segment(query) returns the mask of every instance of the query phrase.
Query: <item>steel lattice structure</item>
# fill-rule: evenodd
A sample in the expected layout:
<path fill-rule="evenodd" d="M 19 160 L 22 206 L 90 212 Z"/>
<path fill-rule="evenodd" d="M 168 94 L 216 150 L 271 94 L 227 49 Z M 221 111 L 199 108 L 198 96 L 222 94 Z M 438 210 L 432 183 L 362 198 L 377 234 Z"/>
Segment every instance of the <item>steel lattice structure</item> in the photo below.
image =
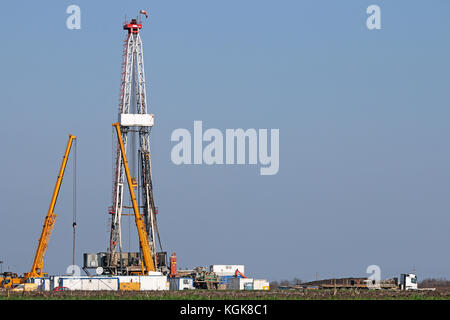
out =
<path fill-rule="evenodd" d="M 154 202 L 151 170 L 150 149 L 150 132 L 153 125 L 154 118 L 153 114 L 148 114 L 147 105 L 143 50 L 142 42 L 139 31 L 143 25 L 133 18 L 129 23 L 124 24 L 123 29 L 128 31 L 124 46 L 121 87 L 118 117 L 122 134 L 122 139 L 126 149 L 129 133 L 137 134 L 139 138 L 137 154 L 132 156 L 138 156 L 138 178 L 133 182 L 141 198 L 139 206 L 142 210 L 143 215 L 155 266 L 158 266 L 156 251 L 156 236 L 158 240 L 159 248 L 162 249 L 157 226 L 156 216 L 157 210 Z M 124 206 L 125 181 L 124 172 L 124 165 L 119 145 L 117 143 L 114 174 L 112 205 L 109 210 L 111 217 L 111 224 L 109 250 L 110 261 L 116 252 L 122 252 L 122 230 L 121 223 Z"/>

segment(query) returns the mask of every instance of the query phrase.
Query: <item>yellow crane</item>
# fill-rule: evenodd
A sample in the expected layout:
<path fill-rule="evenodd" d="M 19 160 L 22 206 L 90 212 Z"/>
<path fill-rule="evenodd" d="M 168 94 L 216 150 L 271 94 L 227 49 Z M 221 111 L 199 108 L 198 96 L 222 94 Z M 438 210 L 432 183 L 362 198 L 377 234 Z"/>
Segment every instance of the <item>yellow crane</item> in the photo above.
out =
<path fill-rule="evenodd" d="M 58 176 L 51 200 L 50 206 L 46 217 L 44 223 L 41 235 L 39 239 L 38 246 L 35 255 L 32 267 L 30 272 L 24 274 L 22 281 L 26 282 L 27 279 L 37 277 L 43 277 L 43 268 L 44 258 L 49 241 L 53 228 L 57 215 L 53 212 L 57 199 L 60 188 L 63 178 L 71 147 L 74 139 L 77 137 L 73 135 L 69 135 L 69 139 Z"/>
<path fill-rule="evenodd" d="M 135 222 L 137 227 L 139 239 L 140 246 L 143 254 L 144 263 L 144 267 L 143 274 L 147 274 L 151 271 L 155 271 L 155 267 L 152 256 L 152 253 L 148 239 L 148 236 L 145 227 L 145 223 L 139 212 L 137 203 L 133 188 L 134 184 L 130 174 L 129 168 L 126 156 L 119 123 L 114 123 L 113 125 L 116 129 L 118 139 L 121 150 L 122 157 L 123 161 L 131 199 L 135 216 Z"/>

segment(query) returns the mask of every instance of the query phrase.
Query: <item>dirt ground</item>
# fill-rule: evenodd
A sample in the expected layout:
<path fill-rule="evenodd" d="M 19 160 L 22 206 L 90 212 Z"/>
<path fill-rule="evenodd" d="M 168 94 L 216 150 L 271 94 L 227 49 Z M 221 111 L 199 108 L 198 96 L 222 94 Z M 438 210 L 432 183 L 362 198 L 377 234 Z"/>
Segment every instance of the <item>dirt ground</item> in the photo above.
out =
<path fill-rule="evenodd" d="M 313 290 L 288 290 L 266 291 L 209 291 L 205 290 L 185 291 L 159 291 L 137 292 L 117 291 L 119 292 L 104 291 L 100 292 L 86 291 L 50 292 L 14 292 L 0 291 L 0 299 L 104 299 L 136 299 L 141 300 L 145 299 L 158 300 L 230 300 L 248 299 L 277 300 L 293 299 L 310 300 L 333 299 L 396 299 L 450 299 L 450 287 L 445 288 L 438 288 L 434 291 L 406 291 L 354 289 L 342 289 L 335 292 L 331 289 Z"/>

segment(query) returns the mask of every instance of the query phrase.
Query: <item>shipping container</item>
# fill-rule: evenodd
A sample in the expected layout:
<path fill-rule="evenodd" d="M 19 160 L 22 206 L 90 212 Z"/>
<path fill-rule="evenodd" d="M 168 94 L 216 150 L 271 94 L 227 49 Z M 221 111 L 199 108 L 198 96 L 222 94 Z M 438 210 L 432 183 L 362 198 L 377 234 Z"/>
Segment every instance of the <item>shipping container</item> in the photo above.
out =
<path fill-rule="evenodd" d="M 37 289 L 41 291 L 50 291 L 51 289 L 51 283 L 50 278 L 31 278 L 29 282 L 37 284 Z"/>
<path fill-rule="evenodd" d="M 219 276 L 219 284 L 228 284 L 229 280 L 233 278 L 236 278 L 236 276 Z M 237 278 L 242 278 L 242 276 L 240 275 L 238 275 Z"/>
<path fill-rule="evenodd" d="M 169 290 L 167 278 L 167 276 L 159 275 L 151 275 L 149 276 L 140 276 L 140 281 L 141 291 L 156 290 Z"/>
<path fill-rule="evenodd" d="M 117 276 L 118 279 L 119 277 L 119 281 L 120 283 L 124 283 L 135 282 L 140 283 L 140 279 L 139 281 L 140 276 Z"/>
<path fill-rule="evenodd" d="M 170 290 L 174 291 L 181 290 L 190 290 L 195 289 L 194 286 L 194 282 L 192 278 L 170 278 L 169 280 L 170 286 Z"/>
<path fill-rule="evenodd" d="M 59 277 L 59 286 L 66 287 L 70 290 L 97 291 L 102 290 L 119 290 L 119 279 L 116 277 Z"/>
<path fill-rule="evenodd" d="M 127 290 L 125 289 L 136 290 L 137 287 L 139 291 L 158 290 L 169 290 L 169 284 L 166 277 L 160 272 L 150 272 L 150 275 L 146 276 L 79 276 L 75 277 L 69 276 L 51 276 L 48 280 L 47 278 L 44 285 L 46 289 L 44 290 L 52 290 L 59 286 L 62 287 L 66 287 L 70 290 L 87 290 L 91 291 L 100 290 Z"/>
<path fill-rule="evenodd" d="M 231 290 L 253 290 L 253 279 L 249 278 L 230 278 L 228 284 L 228 289 Z"/>
<path fill-rule="evenodd" d="M 140 291 L 140 283 L 138 282 L 120 282 L 119 287 L 120 290 L 125 291 Z"/>
<path fill-rule="evenodd" d="M 50 276 L 50 290 L 52 291 L 57 287 L 59 286 L 59 280 L 60 276 Z"/>
<path fill-rule="evenodd" d="M 267 280 L 263 279 L 255 279 L 253 282 L 253 290 L 269 290 L 270 288 L 269 282 Z"/>

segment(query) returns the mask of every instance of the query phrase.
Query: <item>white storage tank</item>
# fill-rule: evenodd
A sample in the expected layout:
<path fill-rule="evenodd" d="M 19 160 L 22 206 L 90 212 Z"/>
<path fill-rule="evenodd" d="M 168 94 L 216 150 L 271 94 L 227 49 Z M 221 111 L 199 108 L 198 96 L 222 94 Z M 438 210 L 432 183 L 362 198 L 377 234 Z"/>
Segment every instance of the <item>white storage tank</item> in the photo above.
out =
<path fill-rule="evenodd" d="M 244 265 L 211 265 L 210 267 L 210 271 L 215 273 L 219 276 L 234 276 L 236 271 L 237 270 L 243 274 L 245 275 Z"/>

